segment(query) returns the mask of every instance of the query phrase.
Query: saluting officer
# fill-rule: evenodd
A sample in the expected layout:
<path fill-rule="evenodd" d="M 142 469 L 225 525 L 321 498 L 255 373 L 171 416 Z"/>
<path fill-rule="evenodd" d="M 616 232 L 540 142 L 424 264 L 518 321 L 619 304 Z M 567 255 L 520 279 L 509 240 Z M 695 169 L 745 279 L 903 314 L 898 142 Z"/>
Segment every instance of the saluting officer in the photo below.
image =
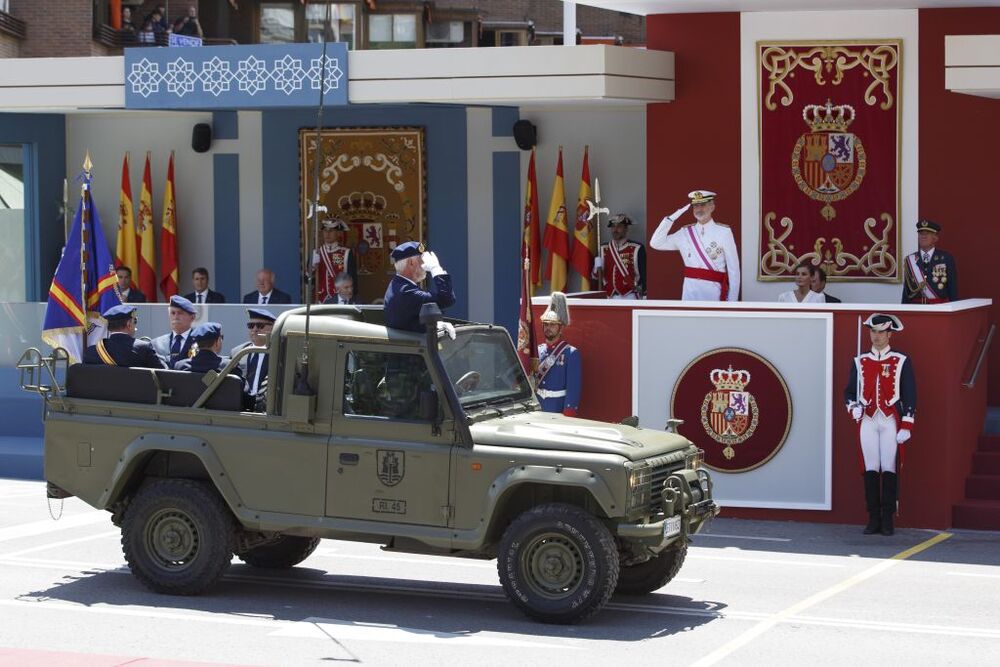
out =
<path fill-rule="evenodd" d="M 206 322 L 193 329 L 191 336 L 198 346 L 197 353 L 190 358 L 182 359 L 175 364 L 174 370 L 188 371 L 202 373 L 212 370 L 220 371 L 228 364 L 228 359 L 220 356 L 223 341 L 222 328 L 220 324 L 215 322 Z M 233 368 L 232 374 L 240 375 L 238 366 Z"/>
<path fill-rule="evenodd" d="M 83 364 L 103 364 L 111 366 L 153 368 L 162 369 L 166 367 L 148 342 L 143 340 L 135 340 L 137 321 L 135 316 L 136 306 L 121 304 L 108 309 L 102 315 L 107 322 L 109 336 L 86 348 L 83 355 Z"/>
<path fill-rule="evenodd" d="M 456 301 L 450 276 L 442 267 L 435 253 L 425 251 L 424 245 L 413 240 L 399 245 L 391 251 L 390 256 L 396 271 L 385 292 L 384 301 L 385 322 L 388 327 L 424 333 L 426 327 L 418 321 L 422 304 L 434 302 L 442 309 L 452 306 Z M 429 272 L 435 285 L 436 293 L 432 293 L 423 289 L 419 284 Z"/>
<path fill-rule="evenodd" d="M 890 348 L 889 342 L 893 333 L 904 330 L 901 321 L 893 315 L 874 313 L 864 323 L 869 330 L 872 348 L 853 360 L 848 384 L 844 393 L 848 411 L 854 419 L 860 423 L 860 444 L 865 465 L 864 482 L 866 506 L 870 518 L 863 534 L 893 535 L 893 521 L 898 497 L 897 454 L 898 446 L 910 440 L 916 409 L 916 386 L 913 366 L 908 356 Z"/>
<path fill-rule="evenodd" d="M 654 249 L 679 251 L 685 267 L 682 300 L 713 301 L 735 301 L 739 300 L 740 276 L 739 258 L 734 238 L 729 226 L 715 222 L 712 215 L 715 208 L 716 193 L 706 190 L 697 190 L 689 193 L 690 204 L 684 206 L 662 220 L 650 239 L 650 244 Z M 684 226 L 676 232 L 669 233 L 673 225 L 688 209 L 692 210 L 697 223 Z"/>
<path fill-rule="evenodd" d="M 564 330 L 571 323 L 565 294 L 561 292 L 553 292 L 550 297 L 550 305 L 540 318 L 545 339 L 538 347 L 539 364 L 534 374 L 536 393 L 543 411 L 559 413 L 573 417 L 577 415 L 581 395 L 582 375 L 582 361 L 580 351 L 563 339 Z"/>
<path fill-rule="evenodd" d="M 607 225 L 611 231 L 610 243 L 602 245 L 600 254 L 595 261 L 593 274 L 601 273 L 604 289 L 608 297 L 614 299 L 640 299 L 645 295 L 646 257 L 644 244 L 627 239 L 629 228 L 633 221 L 625 214 L 617 214 L 609 219 Z"/>
<path fill-rule="evenodd" d="M 940 224 L 923 218 L 916 225 L 918 233 L 918 251 L 907 256 L 905 262 L 902 304 L 935 304 L 957 300 L 957 271 L 955 261 L 952 255 L 936 247 L 941 229 Z"/>

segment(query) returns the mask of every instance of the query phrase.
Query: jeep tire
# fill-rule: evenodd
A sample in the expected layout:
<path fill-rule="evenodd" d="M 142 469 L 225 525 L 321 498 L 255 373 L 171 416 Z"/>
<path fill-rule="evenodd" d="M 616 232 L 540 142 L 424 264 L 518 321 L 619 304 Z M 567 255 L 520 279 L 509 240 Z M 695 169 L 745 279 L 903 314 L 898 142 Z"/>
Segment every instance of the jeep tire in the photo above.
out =
<path fill-rule="evenodd" d="M 280 569 L 289 569 L 302 562 L 312 554 L 320 543 L 319 538 L 314 538 L 286 535 L 281 535 L 275 541 L 254 547 L 237 555 L 240 559 L 250 566 L 261 568 Z"/>
<path fill-rule="evenodd" d="M 207 483 L 188 479 L 171 478 L 145 482 L 126 510 L 122 526 L 122 544 L 125 558 L 134 576 L 154 592 L 178 595 L 192 595 L 200 593 L 216 584 L 231 562 L 236 534 L 236 523 L 229 509 L 213 487 Z"/>
<path fill-rule="evenodd" d="M 548 623 L 576 623 L 596 614 L 606 603 L 615 591 L 619 573 L 619 554 L 612 535 L 600 521 L 580 508 L 568 504 L 554 503 L 537 506 L 519 515 L 507 528 L 502 538 L 498 558 L 498 573 L 503 588 L 510 601 L 531 618 Z"/>
<path fill-rule="evenodd" d="M 634 565 L 621 567 L 616 593 L 628 595 L 644 595 L 652 592 L 666 585 L 676 576 L 684 562 L 688 547 L 687 540 L 681 539 L 678 543 L 669 547 L 659 554 L 644 562 Z"/>

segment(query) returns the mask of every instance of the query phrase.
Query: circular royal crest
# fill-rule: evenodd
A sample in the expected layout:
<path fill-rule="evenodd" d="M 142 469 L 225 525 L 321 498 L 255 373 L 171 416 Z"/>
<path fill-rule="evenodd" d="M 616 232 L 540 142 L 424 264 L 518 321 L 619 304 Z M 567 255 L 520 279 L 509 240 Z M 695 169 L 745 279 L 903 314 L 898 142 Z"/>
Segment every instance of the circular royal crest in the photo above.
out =
<path fill-rule="evenodd" d="M 855 192 L 863 181 L 867 166 L 866 153 L 861 140 L 856 134 L 847 131 L 855 116 L 855 110 L 849 105 L 834 105 L 828 100 L 825 106 L 809 105 L 804 106 L 802 117 L 811 131 L 801 135 L 794 146 L 791 157 L 791 170 L 793 178 L 801 191 L 813 200 L 825 202 L 820 214 L 828 221 L 837 215 L 831 203 L 845 199 Z"/>
<path fill-rule="evenodd" d="M 771 459 L 783 446 L 791 424 L 792 404 L 786 383 L 775 367 L 762 356 L 741 348 L 720 348 L 702 354 L 687 365 L 676 382 L 671 397 L 670 416 L 684 420 L 683 434 L 705 451 L 705 463 L 709 468 L 725 472 L 743 472 L 759 467 Z"/>

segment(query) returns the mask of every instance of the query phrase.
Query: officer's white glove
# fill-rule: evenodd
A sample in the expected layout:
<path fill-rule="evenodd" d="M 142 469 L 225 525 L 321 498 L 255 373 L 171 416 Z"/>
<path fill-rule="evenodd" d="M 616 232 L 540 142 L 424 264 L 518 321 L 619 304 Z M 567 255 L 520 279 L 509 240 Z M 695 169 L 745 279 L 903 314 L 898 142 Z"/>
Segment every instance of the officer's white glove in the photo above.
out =
<path fill-rule="evenodd" d="M 312 256 L 312 265 L 313 267 L 317 266 L 320 262 L 320 255 L 318 251 L 319 250 L 314 250 Z"/>
<path fill-rule="evenodd" d="M 911 437 L 911 433 L 909 429 L 902 429 L 897 432 L 896 440 L 898 444 L 902 444 L 908 441 Z"/>
<path fill-rule="evenodd" d="M 856 421 L 860 421 L 863 415 L 863 407 L 859 404 L 855 404 L 849 408 L 852 419 Z"/>
<path fill-rule="evenodd" d="M 443 321 L 439 321 L 437 327 L 438 336 L 447 335 L 451 340 L 455 340 L 456 336 L 456 331 L 454 327 L 451 323 Z"/>
<path fill-rule="evenodd" d="M 672 213 L 668 218 L 673 222 L 674 222 L 690 208 L 690 204 L 686 204 Z"/>
<path fill-rule="evenodd" d="M 434 252 L 426 251 L 421 256 L 422 266 L 424 270 L 431 274 L 432 278 L 446 273 Z"/>
<path fill-rule="evenodd" d="M 593 267 L 591 273 L 591 277 L 595 279 L 599 277 L 600 273 L 603 268 L 603 257 L 595 257 Z"/>

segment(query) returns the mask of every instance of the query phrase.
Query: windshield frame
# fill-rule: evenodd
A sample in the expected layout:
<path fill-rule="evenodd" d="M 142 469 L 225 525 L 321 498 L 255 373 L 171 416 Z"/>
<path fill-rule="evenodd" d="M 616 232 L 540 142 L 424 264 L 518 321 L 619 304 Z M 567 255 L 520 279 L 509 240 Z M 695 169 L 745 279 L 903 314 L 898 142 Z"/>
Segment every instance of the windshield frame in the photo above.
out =
<path fill-rule="evenodd" d="M 435 352 L 441 362 L 444 375 L 455 390 L 457 400 L 464 413 L 493 405 L 506 404 L 513 402 L 524 403 L 535 400 L 535 395 L 509 334 L 504 327 L 490 324 L 463 324 L 455 327 L 456 336 L 453 341 L 447 334 L 438 335 L 438 348 Z M 446 354 L 448 346 L 456 345 L 464 337 L 470 337 L 478 334 L 486 334 L 500 341 L 507 341 L 502 346 L 504 350 L 509 351 L 513 364 L 508 367 L 507 372 L 513 373 L 516 369 L 516 377 L 512 378 L 522 389 L 513 389 L 507 392 L 488 396 L 477 397 L 474 391 L 467 395 L 461 395 L 455 384 L 460 377 L 452 377 L 452 373 L 448 371 L 448 360 L 451 355 Z"/>

